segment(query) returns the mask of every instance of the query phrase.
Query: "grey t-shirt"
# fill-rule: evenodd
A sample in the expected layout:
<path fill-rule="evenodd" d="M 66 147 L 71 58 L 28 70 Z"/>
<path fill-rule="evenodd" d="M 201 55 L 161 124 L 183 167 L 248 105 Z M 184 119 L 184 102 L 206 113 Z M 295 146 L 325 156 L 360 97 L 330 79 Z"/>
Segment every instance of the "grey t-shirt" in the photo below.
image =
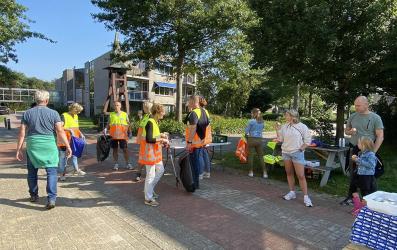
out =
<path fill-rule="evenodd" d="M 51 109 L 44 106 L 36 106 L 36 107 L 29 109 L 24 113 L 22 118 L 21 123 L 27 125 L 27 136 L 36 135 L 55 135 L 55 124 L 62 121 L 57 111 Z"/>
<path fill-rule="evenodd" d="M 356 128 L 356 134 L 351 136 L 350 142 L 354 145 L 357 145 L 358 141 L 359 138 L 363 137 L 367 137 L 374 141 L 375 141 L 376 137 L 376 130 L 384 128 L 383 123 L 379 115 L 375 113 L 371 112 L 368 114 L 353 113 L 349 118 L 346 126 L 349 128 Z"/>

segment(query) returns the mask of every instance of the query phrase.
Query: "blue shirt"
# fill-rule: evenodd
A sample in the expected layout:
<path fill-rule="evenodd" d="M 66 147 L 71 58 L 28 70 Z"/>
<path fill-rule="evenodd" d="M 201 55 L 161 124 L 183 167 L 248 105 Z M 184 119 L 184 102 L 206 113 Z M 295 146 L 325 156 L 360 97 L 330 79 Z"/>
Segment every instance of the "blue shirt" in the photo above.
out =
<path fill-rule="evenodd" d="M 256 119 L 252 119 L 250 120 L 249 120 L 248 124 L 245 130 L 245 134 L 246 134 L 251 137 L 263 138 L 262 137 L 262 133 L 264 129 L 264 122 L 260 123 L 258 123 Z"/>
<path fill-rule="evenodd" d="M 21 123 L 27 126 L 27 136 L 38 135 L 55 135 L 55 124 L 62 121 L 57 111 L 51 109 L 45 106 L 39 106 L 29 109 L 24 113 L 22 118 Z"/>
<path fill-rule="evenodd" d="M 357 161 L 356 161 L 358 168 L 358 175 L 374 175 L 375 173 L 375 168 L 378 160 L 374 152 L 370 151 L 364 151 L 359 157 Z"/>

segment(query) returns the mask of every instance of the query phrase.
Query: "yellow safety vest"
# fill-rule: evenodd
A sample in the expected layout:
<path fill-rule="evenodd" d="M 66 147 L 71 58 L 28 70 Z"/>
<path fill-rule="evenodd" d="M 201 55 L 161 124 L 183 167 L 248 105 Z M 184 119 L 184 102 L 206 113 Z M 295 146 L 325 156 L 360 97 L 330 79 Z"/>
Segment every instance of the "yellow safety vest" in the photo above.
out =
<path fill-rule="evenodd" d="M 203 147 L 204 146 L 212 142 L 212 132 L 210 124 L 208 124 L 208 126 L 206 128 L 205 137 L 203 140 L 201 139 L 200 138 L 196 132 L 195 134 L 192 141 L 192 147 L 197 148 Z M 200 108 L 196 108 L 191 112 L 195 112 L 199 120 L 201 117 L 201 110 Z M 189 135 L 190 133 L 189 126 L 187 126 L 185 132 L 185 139 L 187 143 L 188 141 Z M 208 111 L 204 109 L 206 113 L 208 120 L 210 119 Z"/>
<path fill-rule="evenodd" d="M 138 161 L 140 164 L 147 165 L 154 165 L 162 161 L 162 151 L 161 144 L 160 142 L 152 143 L 147 143 L 145 139 L 146 135 L 146 130 L 147 129 L 143 128 L 142 135 L 142 139 L 140 145 L 139 157 Z M 160 130 L 158 125 L 156 121 L 152 118 L 151 118 L 146 122 L 151 122 L 153 126 L 153 137 L 157 139 L 158 138 L 160 138 Z"/>
<path fill-rule="evenodd" d="M 126 112 L 121 111 L 119 114 L 115 112 L 110 112 L 109 123 L 110 130 L 109 132 L 112 139 L 121 140 L 128 140 L 128 133 L 127 135 L 128 129 L 128 117 Z"/>
<path fill-rule="evenodd" d="M 64 118 L 64 128 L 66 136 L 69 142 L 70 142 L 72 133 L 69 131 L 70 129 L 75 137 L 80 137 L 81 135 L 81 133 L 79 129 L 79 124 L 78 115 L 76 114 L 72 116 L 67 112 L 66 112 L 62 114 Z M 59 147 L 66 146 L 66 145 L 60 142 L 57 143 Z M 60 141 L 59 138 L 58 141 Z"/>

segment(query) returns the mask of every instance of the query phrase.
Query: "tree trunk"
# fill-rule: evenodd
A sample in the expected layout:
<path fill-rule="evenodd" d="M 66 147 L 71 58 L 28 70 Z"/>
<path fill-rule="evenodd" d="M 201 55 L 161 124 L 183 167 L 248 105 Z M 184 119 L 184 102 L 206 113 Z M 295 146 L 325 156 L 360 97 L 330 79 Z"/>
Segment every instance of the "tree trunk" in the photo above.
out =
<path fill-rule="evenodd" d="M 300 94 L 300 85 L 299 82 L 296 86 L 296 90 L 294 95 L 293 104 L 293 109 L 297 110 L 297 111 L 299 110 Z"/>
<path fill-rule="evenodd" d="M 185 52 L 186 51 L 180 50 L 179 49 L 179 54 L 177 60 L 176 70 L 177 76 L 176 82 L 177 84 L 176 103 L 176 115 L 175 120 L 179 121 L 180 123 L 182 120 L 182 112 L 183 114 L 182 105 L 182 88 L 183 90 L 182 83 L 183 83 L 182 78 L 182 71 L 184 62 Z"/>
<path fill-rule="evenodd" d="M 337 108 L 336 127 L 336 134 L 335 143 L 339 142 L 338 141 L 338 138 L 340 138 L 344 137 L 344 120 L 345 106 L 346 106 L 345 102 L 346 98 L 345 95 L 346 84 L 347 84 L 345 80 L 340 80 L 338 83 L 338 89 Z"/>
<path fill-rule="evenodd" d="M 309 96 L 308 111 L 308 117 L 312 117 L 312 109 L 313 95 L 313 91 L 311 91 L 309 92 Z"/>

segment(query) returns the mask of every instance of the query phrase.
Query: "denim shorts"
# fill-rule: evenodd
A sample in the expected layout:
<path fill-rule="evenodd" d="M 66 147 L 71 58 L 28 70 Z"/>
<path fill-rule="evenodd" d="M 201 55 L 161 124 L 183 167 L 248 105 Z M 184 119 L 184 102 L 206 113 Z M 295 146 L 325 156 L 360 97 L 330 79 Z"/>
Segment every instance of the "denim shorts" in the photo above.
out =
<path fill-rule="evenodd" d="M 291 153 L 282 153 L 282 156 L 283 160 L 292 160 L 293 164 L 294 163 L 305 165 L 305 163 L 304 152 L 298 151 Z"/>

